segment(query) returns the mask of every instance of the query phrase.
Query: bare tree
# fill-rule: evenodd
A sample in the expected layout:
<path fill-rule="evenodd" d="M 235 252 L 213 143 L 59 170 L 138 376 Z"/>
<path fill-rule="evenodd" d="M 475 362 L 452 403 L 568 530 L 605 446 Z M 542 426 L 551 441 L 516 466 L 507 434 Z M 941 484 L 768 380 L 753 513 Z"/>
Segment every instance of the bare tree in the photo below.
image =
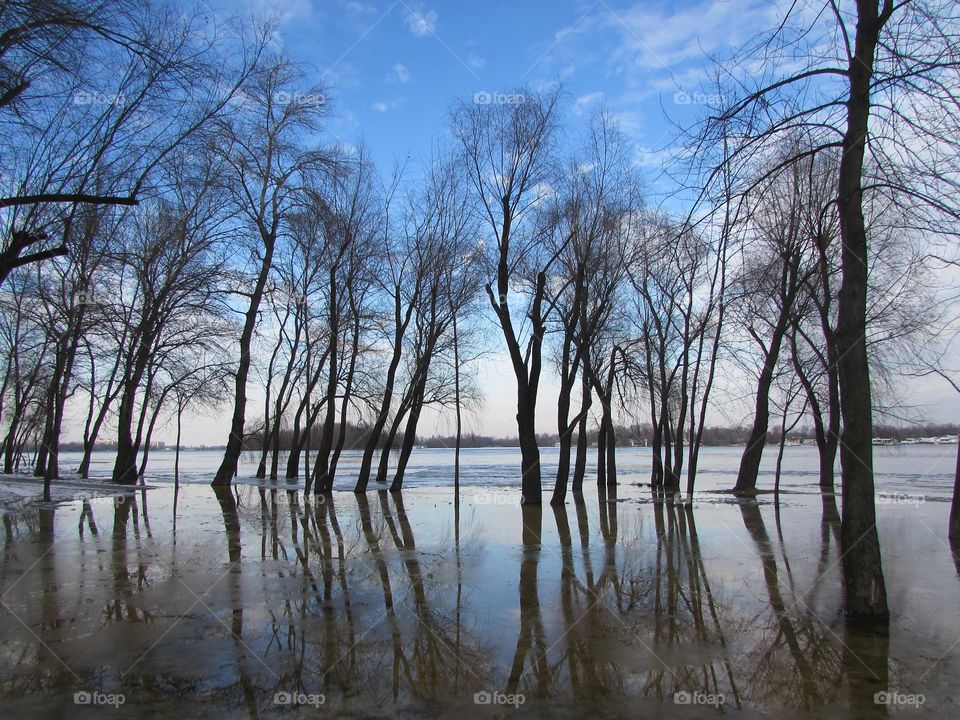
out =
<path fill-rule="evenodd" d="M 891 0 L 858 0 L 849 7 L 830 0 L 792 3 L 775 29 L 739 51 L 731 61 L 717 65 L 727 100 L 696 131 L 700 140 L 693 149 L 708 155 L 723 137 L 735 139 L 735 146 L 723 163 L 748 163 L 784 137 L 801 131 L 808 139 L 795 154 L 780 161 L 781 168 L 830 149 L 842 151 L 835 191 L 842 251 L 835 334 L 842 423 L 841 455 L 843 504 L 842 551 L 848 615 L 852 620 L 886 620 L 888 612 L 875 519 L 872 444 L 871 379 L 866 340 L 869 247 L 863 200 L 872 193 L 917 209 L 914 216 L 936 234 L 943 234 L 944 218 L 958 217 L 955 134 L 958 123 L 958 26 L 957 4 L 940 0 L 919 0 L 897 4 Z M 924 118 L 938 117 L 937 127 L 932 130 Z M 917 152 L 904 152 L 904 148 L 923 148 Z M 718 176 L 716 165 L 708 183 Z"/>
<path fill-rule="evenodd" d="M 220 288 L 209 280 L 225 273 L 225 259 L 219 248 L 225 231 L 221 197 L 212 178 L 218 167 L 204 159 L 195 176 L 179 176 L 183 169 L 177 166 L 177 175 L 182 182 L 178 196 L 159 202 L 137 214 L 119 258 L 128 280 L 122 284 L 117 302 L 127 309 L 131 330 L 121 351 L 124 357 L 122 384 L 117 411 L 118 448 L 113 473 L 114 482 L 131 484 L 137 481 L 137 457 L 141 446 L 148 409 L 163 359 L 186 348 L 211 348 L 221 333 L 211 331 L 210 318 L 219 323 L 222 310 Z"/>
<path fill-rule="evenodd" d="M 769 427 L 769 400 L 781 363 L 781 349 L 795 318 L 803 313 L 800 307 L 804 289 L 820 265 L 811 257 L 804 214 L 811 197 L 810 189 L 804 181 L 807 175 L 803 164 L 795 162 L 761 186 L 758 203 L 751 213 L 751 224 L 756 230 L 748 240 L 744 251 L 749 257 L 744 263 L 738 283 L 739 305 L 747 332 L 756 346 L 760 365 L 755 394 L 753 420 L 741 461 L 734 492 L 747 495 L 755 493 L 759 467 Z M 819 207 L 812 212 L 819 214 Z"/>
<path fill-rule="evenodd" d="M 290 215 L 302 200 L 301 189 L 311 177 L 331 164 L 329 153 L 303 146 L 303 135 L 317 131 L 325 112 L 325 97 L 319 88 L 304 87 L 300 70 L 283 58 L 276 58 L 258 68 L 242 86 L 243 107 L 233 117 L 215 124 L 219 140 L 213 149 L 227 168 L 224 183 L 231 196 L 231 206 L 243 220 L 238 236 L 246 241 L 250 251 L 250 284 L 238 293 L 247 299 L 242 330 L 237 349 L 239 355 L 235 383 L 233 413 L 224 458 L 213 480 L 213 485 L 229 485 L 236 471 L 244 440 L 248 377 L 251 365 L 254 335 L 259 316 L 260 304 L 267 286 L 275 250 Z"/>
<path fill-rule="evenodd" d="M 405 472 L 415 441 L 422 410 L 429 404 L 447 405 L 450 400 L 449 366 L 441 359 L 459 351 L 454 326 L 459 313 L 463 320 L 471 299 L 479 295 L 481 255 L 476 252 L 474 223 L 469 208 L 469 199 L 462 186 L 463 179 L 450 164 L 437 161 L 431 168 L 420 197 L 411 208 L 413 223 L 412 239 L 416 254 L 415 265 L 421 292 L 414 311 L 411 350 L 413 354 L 410 377 L 400 411 L 408 415 L 394 477 L 390 487 L 391 491 L 401 491 Z M 459 385 L 455 382 L 453 403 L 459 402 Z M 455 375 L 459 372 L 459 357 L 455 357 L 453 366 Z"/>
<path fill-rule="evenodd" d="M 8 283 L 0 292 L 0 354 L 3 364 L 3 379 L 0 391 L 0 416 L 6 425 L 3 441 L 3 473 L 14 473 L 20 463 L 24 432 L 29 432 L 30 421 L 35 407 L 44 400 L 42 389 L 49 383 L 44 369 L 49 363 L 50 336 L 42 325 L 43 305 L 37 291 L 35 274 L 25 268 L 12 273 Z"/>
<path fill-rule="evenodd" d="M 66 254 L 64 225 L 81 205 L 135 205 L 154 168 L 225 108 L 259 56 L 270 28 L 260 28 L 237 44 L 196 32 L 199 17 L 186 15 L 174 4 L 144 5 L 125 1 L 78 3 L 71 0 L 48 2 L 6 2 L 0 10 L 0 144 L 3 172 L 11 181 L 0 203 L 5 229 L 0 251 L 0 283 L 16 267 Z"/>
<path fill-rule="evenodd" d="M 551 242 L 560 259 L 547 292 L 554 307 L 561 337 L 559 350 L 560 388 L 558 407 L 558 431 L 560 438 L 560 455 L 556 483 L 551 504 L 564 503 L 569 475 L 573 433 L 585 419 L 590 409 L 589 397 L 595 381 L 595 362 L 591 362 L 591 349 L 596 348 L 598 339 L 608 335 L 631 259 L 633 233 L 641 211 L 638 179 L 633 175 L 628 157 L 628 146 L 609 115 L 602 112 L 593 119 L 585 149 L 571 161 L 567 184 L 555 200 L 555 210 L 544 214 L 550 229 Z M 572 396 L 579 372 L 584 379 L 587 395 L 575 417 L 570 417 Z M 574 469 L 574 495 L 579 497 L 583 475 Z M 612 413 L 604 412 L 604 426 L 612 424 Z M 604 476 L 604 483 L 613 476 Z"/>
<path fill-rule="evenodd" d="M 470 174 L 484 220 L 488 223 L 495 242 L 490 249 L 493 279 L 486 287 L 488 297 L 501 329 L 517 383 L 517 421 L 521 456 L 521 479 L 522 503 L 541 503 L 540 458 L 536 435 L 536 410 L 542 363 L 542 353 L 548 308 L 545 304 L 548 274 L 557 254 L 544 256 L 543 247 L 534 234 L 532 216 L 537 205 L 550 191 L 552 145 L 555 133 L 558 92 L 539 95 L 523 89 L 511 95 L 509 103 L 459 104 L 453 116 L 453 131 L 462 148 L 464 162 Z M 514 306 L 525 293 L 528 302 L 521 315 Z"/>

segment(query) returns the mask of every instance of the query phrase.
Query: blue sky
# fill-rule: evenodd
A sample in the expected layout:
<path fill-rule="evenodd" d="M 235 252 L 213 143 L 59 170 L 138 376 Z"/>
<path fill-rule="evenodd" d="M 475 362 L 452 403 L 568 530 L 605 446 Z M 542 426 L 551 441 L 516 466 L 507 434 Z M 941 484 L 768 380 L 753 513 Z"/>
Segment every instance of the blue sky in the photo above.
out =
<path fill-rule="evenodd" d="M 757 28 L 769 26 L 777 10 L 766 0 L 643 2 L 616 0 L 519 0 L 512 2 L 381 0 L 292 0 L 285 2 L 257 0 L 254 12 L 279 16 L 278 42 L 293 57 L 308 64 L 315 79 L 329 86 L 333 115 L 328 131 L 348 145 L 364 140 L 381 169 L 387 172 L 395 159 L 422 160 L 445 134 L 448 109 L 455 98 L 471 98 L 478 92 L 508 91 L 523 84 L 535 89 L 562 82 L 566 93 L 564 125 L 574 134 L 601 103 L 618 118 L 621 127 L 637 145 L 637 159 L 655 175 L 674 133 L 669 120 L 687 122 L 704 96 L 702 82 L 708 54 L 720 52 L 749 38 Z M 243 6 L 229 0 L 209 0 L 209 7 L 220 16 L 243 11 Z"/>

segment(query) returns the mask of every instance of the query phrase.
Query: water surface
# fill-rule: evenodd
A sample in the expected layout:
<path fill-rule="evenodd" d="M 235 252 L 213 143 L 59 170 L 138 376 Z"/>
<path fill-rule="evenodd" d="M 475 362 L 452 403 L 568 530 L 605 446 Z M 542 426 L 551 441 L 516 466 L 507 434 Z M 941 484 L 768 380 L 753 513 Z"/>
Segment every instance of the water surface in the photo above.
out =
<path fill-rule="evenodd" d="M 31 506 L 6 514 L 0 571 L 0 710 L 4 717 L 664 717 L 880 717 L 898 715 L 957 716 L 960 578 L 945 539 L 953 448 L 878 449 L 878 521 L 892 617 L 889 637 L 848 631 L 843 621 L 838 545 L 838 501 L 816 490 L 815 451 L 787 448 L 781 501 L 738 502 L 713 490 L 731 486 L 738 455 L 734 448 L 706 451 L 701 491 L 690 509 L 656 497 L 640 484 L 648 472 L 643 449 L 620 454 L 621 484 L 614 499 L 588 487 L 583 504 L 523 509 L 516 505 L 516 450 L 466 451 L 460 507 L 453 501 L 448 451 L 419 451 L 404 494 L 339 492 L 321 502 L 300 492 L 245 484 L 218 495 L 204 483 L 209 468 L 188 463 L 179 491 L 166 481 L 163 452 L 145 491 L 93 500 Z"/>

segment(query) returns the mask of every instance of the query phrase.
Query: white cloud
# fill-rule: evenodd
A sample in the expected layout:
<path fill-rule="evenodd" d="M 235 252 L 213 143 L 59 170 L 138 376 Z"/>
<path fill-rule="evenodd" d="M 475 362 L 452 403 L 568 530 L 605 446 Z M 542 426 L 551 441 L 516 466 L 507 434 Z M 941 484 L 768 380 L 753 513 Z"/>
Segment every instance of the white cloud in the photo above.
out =
<path fill-rule="evenodd" d="M 395 78 L 397 80 L 401 83 L 406 83 L 410 81 L 411 75 L 407 67 L 400 63 L 396 63 L 393 67 Z"/>
<path fill-rule="evenodd" d="M 486 59 L 471 51 L 467 58 L 467 64 L 473 69 L 477 70 L 483 67 L 486 63 Z"/>
<path fill-rule="evenodd" d="M 583 95 L 577 98 L 574 105 L 574 111 L 577 115 L 581 115 L 589 111 L 591 107 L 603 100 L 604 96 L 604 92 L 592 92 Z"/>
<path fill-rule="evenodd" d="M 372 14 L 376 11 L 375 7 L 359 0 L 348 0 L 344 6 L 348 13 L 355 15 L 368 15 Z"/>
<path fill-rule="evenodd" d="M 435 11 L 429 10 L 425 12 L 421 10 L 411 10 L 406 17 L 406 22 L 411 32 L 418 37 L 422 37 L 435 32 L 438 16 Z"/>
<path fill-rule="evenodd" d="M 397 107 L 399 104 L 399 100 L 385 100 L 383 101 L 376 101 L 370 106 L 373 110 L 380 113 L 384 113 Z"/>

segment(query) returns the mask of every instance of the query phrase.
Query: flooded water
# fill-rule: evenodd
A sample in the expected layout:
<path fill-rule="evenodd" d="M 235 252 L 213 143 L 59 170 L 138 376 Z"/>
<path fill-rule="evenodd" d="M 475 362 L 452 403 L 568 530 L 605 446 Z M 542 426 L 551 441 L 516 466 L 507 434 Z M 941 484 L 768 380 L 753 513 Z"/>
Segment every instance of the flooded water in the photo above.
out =
<path fill-rule="evenodd" d="M 618 456 L 621 484 L 614 499 L 587 488 L 584 505 L 518 507 L 516 450 L 465 451 L 460 506 L 452 495 L 450 451 L 418 451 L 404 494 L 336 492 L 324 502 L 299 492 L 242 483 L 220 495 L 206 485 L 216 453 L 184 453 L 180 490 L 167 483 L 171 453 L 159 453 L 146 489 L 115 497 L 25 507 L 5 514 L 0 577 L 0 717 L 246 718 L 271 717 L 698 717 L 853 718 L 960 715 L 960 578 L 945 538 L 955 452 L 954 447 L 878 448 L 878 523 L 892 615 L 889 636 L 849 632 L 842 621 L 838 500 L 817 490 L 815 450 L 787 448 L 781 501 L 738 502 L 713 490 L 731 487 L 739 452 L 732 448 L 705 451 L 701 488 L 691 509 L 654 497 L 641 484 L 648 470 L 646 450 L 626 450 Z"/>
<path fill-rule="evenodd" d="M 956 445 L 904 445 L 874 448 L 877 489 L 895 492 L 909 491 L 943 499 L 951 496 L 956 460 Z M 482 448 L 462 450 L 461 481 L 463 485 L 519 487 L 520 452 L 518 448 Z M 453 449 L 418 449 L 412 454 L 405 476 L 404 487 L 442 487 L 452 485 Z M 733 486 L 743 447 L 706 447 L 701 450 L 698 468 L 697 489 L 703 491 L 726 489 Z M 816 448 L 811 446 L 793 446 L 784 448 L 781 487 L 786 490 L 792 487 L 807 488 L 818 483 L 818 458 Z M 222 461 L 222 451 L 190 451 L 181 452 L 179 478 L 181 482 L 208 483 Z M 618 479 L 621 484 L 644 483 L 650 479 L 650 448 L 617 448 Z M 151 482 L 173 481 L 175 454 L 172 450 L 155 451 L 150 454 L 148 476 Z M 352 489 L 361 456 L 359 451 L 344 450 L 339 462 L 335 488 Z M 115 454 L 97 451 L 91 463 L 91 477 L 108 478 L 113 468 Z M 544 487 L 550 490 L 556 470 L 558 449 L 541 447 Z M 775 447 L 768 449 L 763 458 L 761 488 L 772 488 L 777 455 Z M 247 453 L 241 457 L 239 479 L 253 481 L 259 454 Z M 80 453 L 62 453 L 60 462 L 64 471 L 80 464 Z M 596 463 L 596 450 L 590 450 L 590 463 Z M 280 472 L 285 468 L 286 458 L 281 456 Z"/>

